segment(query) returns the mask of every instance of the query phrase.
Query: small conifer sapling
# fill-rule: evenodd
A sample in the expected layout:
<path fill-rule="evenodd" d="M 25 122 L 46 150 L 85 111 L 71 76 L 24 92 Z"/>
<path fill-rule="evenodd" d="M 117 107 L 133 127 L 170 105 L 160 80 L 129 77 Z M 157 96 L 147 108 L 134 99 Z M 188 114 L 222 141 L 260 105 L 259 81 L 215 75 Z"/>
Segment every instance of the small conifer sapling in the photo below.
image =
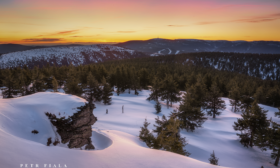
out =
<path fill-rule="evenodd" d="M 218 160 L 220 159 L 216 157 L 214 152 L 214 150 L 212 154 L 211 154 L 209 159 L 208 159 L 210 162 L 210 164 L 217 165 L 218 165 Z"/>
<path fill-rule="evenodd" d="M 155 106 L 156 112 L 158 115 L 161 111 L 161 105 L 157 100 L 157 102 Z"/>

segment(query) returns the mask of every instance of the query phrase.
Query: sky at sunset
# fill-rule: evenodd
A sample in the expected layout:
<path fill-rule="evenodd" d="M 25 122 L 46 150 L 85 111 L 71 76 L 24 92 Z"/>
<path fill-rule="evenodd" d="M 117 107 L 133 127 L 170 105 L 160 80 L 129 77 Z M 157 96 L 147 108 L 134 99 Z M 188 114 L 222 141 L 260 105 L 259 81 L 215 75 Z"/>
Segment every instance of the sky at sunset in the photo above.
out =
<path fill-rule="evenodd" d="M 132 40 L 145 40 L 154 38 L 179 39 L 231 40 L 243 40 L 252 41 L 256 40 L 275 41 L 280 41 L 280 0 L 0 0 L 0 43 L 12 43 L 32 45 L 35 44 L 44 44 L 79 43 L 83 44 L 98 43 L 121 42 Z"/>

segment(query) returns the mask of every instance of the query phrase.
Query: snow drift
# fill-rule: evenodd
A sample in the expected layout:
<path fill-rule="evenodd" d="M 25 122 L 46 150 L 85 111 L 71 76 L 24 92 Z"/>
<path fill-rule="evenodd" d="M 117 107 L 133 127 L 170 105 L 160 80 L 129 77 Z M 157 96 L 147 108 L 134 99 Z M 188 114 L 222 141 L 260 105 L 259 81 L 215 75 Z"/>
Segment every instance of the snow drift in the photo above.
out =
<path fill-rule="evenodd" d="M 27 165 L 27 167 L 37 164 L 42 168 L 46 164 L 51 164 L 52 167 L 60 165 L 70 167 L 80 167 L 84 168 L 95 167 L 185 167 L 198 167 L 202 168 L 211 167 L 217 167 L 206 163 L 170 152 L 150 149 L 134 135 L 139 131 L 139 125 L 142 125 L 142 120 L 148 112 L 143 110 L 143 114 L 139 113 L 138 107 L 149 102 L 145 101 L 137 103 L 140 100 L 146 97 L 145 94 L 139 97 L 132 95 L 125 94 L 119 97 L 113 96 L 113 106 L 105 106 L 101 104 L 97 104 L 97 109 L 93 110 L 102 118 L 104 111 L 99 107 L 111 108 L 107 117 L 111 118 L 106 127 L 103 117 L 99 127 L 94 125 L 92 139 L 94 146 L 99 150 L 93 150 L 89 151 L 77 149 L 69 149 L 61 144 L 57 146 L 46 146 L 47 138 L 57 136 L 52 126 L 44 113 L 49 112 L 62 116 L 69 116 L 76 112 L 76 107 L 83 105 L 87 101 L 78 97 L 61 93 L 56 93 L 46 92 L 44 93 L 38 93 L 28 96 L 10 99 L 0 99 L 0 166 L 3 167 L 18 167 Z M 117 106 L 127 100 L 128 96 L 130 100 L 125 107 L 126 109 L 125 114 L 119 113 Z M 121 132 L 126 127 L 129 132 L 135 129 L 133 134 L 126 133 L 127 131 Z M 141 121 L 135 123 L 133 116 L 141 118 Z M 34 129 L 39 130 L 37 135 L 30 132 Z M 135 127 L 129 128 L 132 123 Z M 136 105 L 134 111 L 131 111 L 134 107 Z M 123 121 L 119 120 L 121 117 Z"/>

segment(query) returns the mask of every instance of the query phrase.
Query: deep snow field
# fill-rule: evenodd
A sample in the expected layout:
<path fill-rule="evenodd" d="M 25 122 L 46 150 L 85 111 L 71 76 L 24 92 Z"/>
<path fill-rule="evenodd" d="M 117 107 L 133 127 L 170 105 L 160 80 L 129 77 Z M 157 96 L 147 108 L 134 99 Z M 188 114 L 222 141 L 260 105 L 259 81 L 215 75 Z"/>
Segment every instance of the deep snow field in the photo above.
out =
<path fill-rule="evenodd" d="M 112 100 L 112 104 L 106 106 L 101 103 L 95 103 L 96 107 L 92 113 L 99 119 L 92 127 L 93 133 L 92 140 L 96 150 L 89 151 L 77 149 L 68 149 L 64 143 L 57 146 L 46 146 L 47 138 L 61 138 L 56 133 L 50 122 L 44 113 L 49 112 L 62 116 L 66 116 L 71 115 L 76 112 L 76 107 L 83 105 L 86 101 L 79 97 L 62 93 L 43 92 L 28 96 L 10 99 L 0 99 L 0 168 L 15 168 L 20 167 L 20 164 L 25 164 L 29 167 L 33 164 L 39 164 L 39 167 L 44 167 L 44 164 L 61 165 L 66 164 L 68 168 L 81 168 L 104 167 L 108 168 L 123 167 L 131 168 L 154 167 L 160 167 L 210 168 L 218 166 L 210 165 L 208 159 L 214 149 L 216 155 L 219 159 L 219 165 L 223 167 L 246 168 L 260 168 L 262 165 L 265 168 L 274 168 L 273 163 L 275 161 L 270 158 L 270 151 L 262 152 L 256 147 L 250 148 L 246 148 L 241 145 L 235 131 L 232 126 L 235 121 L 240 117 L 240 113 L 233 113 L 229 104 L 229 99 L 223 98 L 226 102 L 227 108 L 222 114 L 215 119 L 209 117 L 202 127 L 192 132 L 181 131 L 182 136 L 186 137 L 188 144 L 185 149 L 192 154 L 188 157 L 165 151 L 150 149 L 138 138 L 140 129 L 146 117 L 150 123 L 149 128 L 151 131 L 156 117 L 164 115 L 168 116 L 173 109 L 178 107 L 178 103 L 168 110 L 162 101 L 162 113 L 157 115 L 154 108 L 155 102 L 146 100 L 151 91 L 146 90 L 142 90 L 138 96 L 131 94 L 125 93 L 118 96 L 114 93 Z M 280 119 L 274 118 L 274 114 L 278 109 L 266 106 L 259 105 L 269 111 L 268 118 L 273 117 L 273 120 L 280 122 Z M 35 135 L 30 132 L 35 129 L 40 133 Z M 122 113 L 122 106 L 124 106 L 124 113 Z M 105 113 L 107 108 L 109 114 Z"/>

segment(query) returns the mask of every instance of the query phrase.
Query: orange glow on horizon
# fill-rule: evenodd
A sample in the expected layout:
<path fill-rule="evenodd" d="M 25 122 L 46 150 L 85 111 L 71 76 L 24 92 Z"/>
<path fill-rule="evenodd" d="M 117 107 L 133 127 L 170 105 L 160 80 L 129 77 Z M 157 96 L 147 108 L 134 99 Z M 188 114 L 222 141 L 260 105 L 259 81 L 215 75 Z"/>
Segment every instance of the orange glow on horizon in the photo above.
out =
<path fill-rule="evenodd" d="M 93 0 L 62 0 L 58 1 L 52 0 L 45 1 L 29 0 L 1 0 L 0 5 L 0 43 L 13 43 L 30 45 L 65 44 L 69 44 L 73 43 L 78 44 L 111 43 L 123 42 L 131 40 L 146 40 L 154 38 L 177 39 L 225 40 L 233 41 L 237 40 L 254 41 L 280 41 L 280 1 L 276 0 L 168 0 L 144 0 L 140 1 L 132 0 L 105 0 L 101 1 Z"/>

